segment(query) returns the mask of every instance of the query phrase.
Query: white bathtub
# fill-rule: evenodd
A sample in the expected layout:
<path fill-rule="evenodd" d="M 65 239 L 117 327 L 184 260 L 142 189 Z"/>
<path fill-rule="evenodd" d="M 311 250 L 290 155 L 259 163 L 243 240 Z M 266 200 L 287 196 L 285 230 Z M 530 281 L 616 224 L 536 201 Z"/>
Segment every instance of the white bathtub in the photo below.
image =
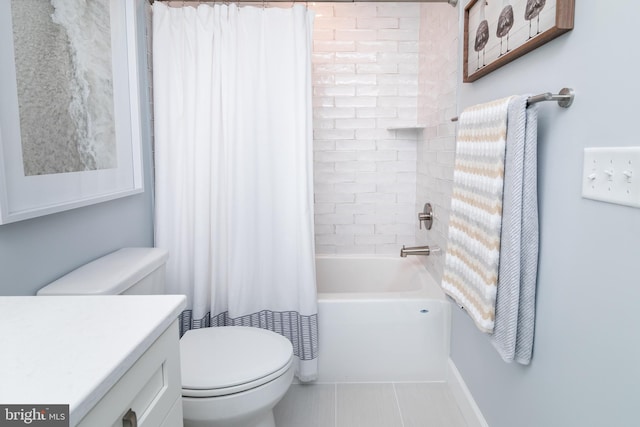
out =
<path fill-rule="evenodd" d="M 319 309 L 319 382 L 360 382 L 445 381 L 449 351 L 450 321 L 450 304 L 421 262 L 416 257 L 338 256 L 317 255 L 316 262 Z"/>

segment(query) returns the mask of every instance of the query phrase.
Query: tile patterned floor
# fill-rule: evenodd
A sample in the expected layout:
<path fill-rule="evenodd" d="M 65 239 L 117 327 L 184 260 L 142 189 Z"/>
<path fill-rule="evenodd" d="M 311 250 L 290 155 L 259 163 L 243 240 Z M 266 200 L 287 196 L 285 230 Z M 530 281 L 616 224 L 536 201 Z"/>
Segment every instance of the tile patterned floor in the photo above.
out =
<path fill-rule="evenodd" d="M 466 427 L 467 425 L 447 385 L 443 383 L 370 383 L 364 384 L 294 384 L 274 410 L 277 427 Z"/>

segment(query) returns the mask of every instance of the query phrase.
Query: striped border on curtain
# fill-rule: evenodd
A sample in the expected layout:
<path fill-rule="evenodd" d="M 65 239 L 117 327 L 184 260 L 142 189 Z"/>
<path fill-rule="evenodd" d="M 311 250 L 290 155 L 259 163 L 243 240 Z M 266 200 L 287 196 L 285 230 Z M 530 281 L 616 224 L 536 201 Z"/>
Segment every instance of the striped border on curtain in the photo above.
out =
<path fill-rule="evenodd" d="M 207 327 L 240 326 L 257 327 L 275 332 L 287 338 L 292 343 L 294 355 L 301 360 L 312 360 L 318 358 L 318 327 L 317 314 L 306 316 L 294 311 L 288 311 L 280 312 L 265 310 L 236 318 L 230 318 L 227 311 L 212 317 L 209 312 L 200 319 L 192 319 L 192 310 L 184 310 L 179 317 L 180 337 L 189 330 Z"/>

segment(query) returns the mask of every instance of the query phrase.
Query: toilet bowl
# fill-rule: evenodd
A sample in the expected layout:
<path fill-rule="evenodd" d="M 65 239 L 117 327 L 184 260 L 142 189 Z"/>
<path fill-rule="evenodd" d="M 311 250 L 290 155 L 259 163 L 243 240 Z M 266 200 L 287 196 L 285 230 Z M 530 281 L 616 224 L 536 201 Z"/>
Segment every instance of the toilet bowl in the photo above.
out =
<path fill-rule="evenodd" d="M 290 341 L 278 334 L 264 329 L 241 326 L 229 326 L 198 329 L 187 331 L 180 340 L 183 414 L 185 427 L 274 427 L 273 408 L 282 398 L 290 386 L 293 378 L 293 349 Z M 37 295 L 66 295 L 161 294 L 164 290 L 164 271 L 168 254 L 165 250 L 154 248 L 125 248 L 98 259 L 77 269 L 39 290 Z"/>

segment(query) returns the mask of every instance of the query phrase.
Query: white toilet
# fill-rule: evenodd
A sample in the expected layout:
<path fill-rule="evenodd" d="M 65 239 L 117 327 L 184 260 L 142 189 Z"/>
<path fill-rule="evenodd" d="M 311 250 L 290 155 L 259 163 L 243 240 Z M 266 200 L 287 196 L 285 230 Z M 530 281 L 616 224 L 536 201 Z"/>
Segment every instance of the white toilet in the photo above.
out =
<path fill-rule="evenodd" d="M 180 343 L 184 427 L 275 427 L 272 408 L 282 399 L 293 379 L 293 351 L 291 343 L 279 334 L 266 330 L 248 327 L 215 327 L 186 331 Z M 164 250 L 155 248 L 125 248 L 98 259 L 75 270 L 38 291 L 37 295 L 104 295 L 125 294 L 136 295 L 163 294 L 164 288 L 165 264 L 169 254 Z"/>

